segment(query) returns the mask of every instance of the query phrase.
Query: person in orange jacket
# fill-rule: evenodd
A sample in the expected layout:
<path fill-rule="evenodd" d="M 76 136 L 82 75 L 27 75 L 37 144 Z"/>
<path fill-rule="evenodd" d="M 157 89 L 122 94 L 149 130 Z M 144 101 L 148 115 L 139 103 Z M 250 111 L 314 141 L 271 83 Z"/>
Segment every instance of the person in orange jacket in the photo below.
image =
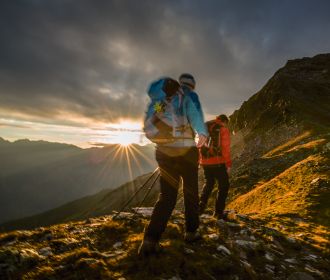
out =
<path fill-rule="evenodd" d="M 229 186 L 229 176 L 231 169 L 232 161 L 231 163 L 230 148 L 230 132 L 227 126 L 229 121 L 226 115 L 218 115 L 215 120 L 212 120 L 206 123 L 209 131 L 209 135 L 210 135 L 207 147 L 203 147 L 199 149 L 200 155 L 200 164 L 203 168 L 205 181 L 200 199 L 199 208 L 200 206 L 200 214 L 204 213 L 208 199 L 212 191 L 216 181 L 218 182 L 218 191 L 214 213 L 214 216 L 219 219 L 224 219 L 225 217 L 224 212 L 226 199 L 228 194 Z"/>

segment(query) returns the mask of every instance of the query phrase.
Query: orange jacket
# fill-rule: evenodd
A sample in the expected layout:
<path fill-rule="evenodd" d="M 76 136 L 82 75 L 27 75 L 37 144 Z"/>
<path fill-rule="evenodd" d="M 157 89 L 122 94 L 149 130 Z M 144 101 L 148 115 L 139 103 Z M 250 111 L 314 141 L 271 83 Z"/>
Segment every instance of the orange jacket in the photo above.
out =
<path fill-rule="evenodd" d="M 203 165 L 212 165 L 221 164 L 225 163 L 226 167 L 231 167 L 232 163 L 231 161 L 230 150 L 230 134 L 229 130 L 226 126 L 221 120 L 215 118 L 214 122 L 219 124 L 221 125 L 220 132 L 220 137 L 219 137 L 222 150 L 221 149 L 222 154 L 223 155 L 209 158 L 203 158 L 201 152 L 201 150 L 199 154 L 200 154 L 200 164 Z"/>

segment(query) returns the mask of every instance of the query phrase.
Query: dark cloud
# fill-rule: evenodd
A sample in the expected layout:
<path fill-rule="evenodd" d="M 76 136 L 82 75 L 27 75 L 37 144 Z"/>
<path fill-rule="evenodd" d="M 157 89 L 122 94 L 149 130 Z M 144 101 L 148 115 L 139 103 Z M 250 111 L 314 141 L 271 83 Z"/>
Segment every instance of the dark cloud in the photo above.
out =
<path fill-rule="evenodd" d="M 230 113 L 262 86 L 271 75 L 289 59 L 330 51 L 330 19 L 328 15 L 330 1 L 124 1 L 60 0 L 56 1 L 18 0 L 13 1 L 2 1 L 0 5 L 0 34 L 2 41 L 0 48 L 0 109 L 47 119 L 65 117 L 67 113 L 99 121 L 114 121 L 122 117 L 142 118 L 146 99 L 145 90 L 151 80 L 161 75 L 170 75 L 176 77 L 183 71 L 195 74 L 205 113 L 216 114 L 223 111 Z"/>

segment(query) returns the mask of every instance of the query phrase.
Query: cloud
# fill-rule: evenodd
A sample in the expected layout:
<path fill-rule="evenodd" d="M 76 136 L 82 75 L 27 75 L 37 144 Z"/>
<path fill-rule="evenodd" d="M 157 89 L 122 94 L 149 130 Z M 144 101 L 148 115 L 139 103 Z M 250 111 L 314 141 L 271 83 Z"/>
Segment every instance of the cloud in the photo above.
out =
<path fill-rule="evenodd" d="M 84 126 L 88 122 L 114 122 L 123 118 L 142 118 L 147 100 L 145 92 L 149 83 L 158 76 L 167 75 L 176 77 L 182 72 L 190 72 L 195 75 L 204 112 L 210 115 L 222 112 L 229 113 L 260 88 L 286 60 L 303 56 L 311 56 L 321 52 L 329 52 L 330 40 L 328 34 L 330 23 L 328 13 L 330 6 L 329 1 L 270 1 L 101 1 L 84 0 L 32 1 L 3 1 L 0 5 L 0 35 L 3 42 L 0 46 L 0 111 L 25 116 L 47 122 L 81 122 Z"/>
<path fill-rule="evenodd" d="M 31 129 L 31 127 L 24 125 L 16 124 L 4 123 L 0 123 L 0 129 L 1 127 L 6 128 L 14 128 L 27 129 Z"/>

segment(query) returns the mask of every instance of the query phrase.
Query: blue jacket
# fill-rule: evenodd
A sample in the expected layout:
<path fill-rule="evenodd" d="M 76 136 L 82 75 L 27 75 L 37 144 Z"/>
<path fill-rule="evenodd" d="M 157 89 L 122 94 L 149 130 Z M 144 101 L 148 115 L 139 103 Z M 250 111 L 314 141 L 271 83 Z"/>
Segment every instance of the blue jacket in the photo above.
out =
<path fill-rule="evenodd" d="M 183 95 L 176 95 L 172 98 L 170 103 L 175 113 L 175 120 L 173 120 L 173 115 L 170 111 L 162 113 L 162 118 L 170 124 L 174 122 L 177 127 L 184 125 L 188 126 L 192 129 L 194 133 L 201 134 L 208 136 L 208 132 L 204 120 L 203 113 L 199 99 L 197 93 L 192 91 L 186 86 L 182 86 Z M 155 113 L 155 104 L 162 102 L 165 98 L 165 94 L 162 90 L 164 79 L 161 79 L 153 83 L 152 83 L 148 91 L 148 94 L 151 99 L 151 102 L 146 113 L 146 120 Z M 162 146 L 175 147 L 190 147 L 196 145 L 193 136 L 191 135 L 190 139 L 177 139 L 175 142 L 162 145 Z M 147 135 L 146 126 L 150 131 L 150 125 L 145 120 L 145 130 Z M 154 131 L 156 133 L 156 128 L 153 127 Z"/>

